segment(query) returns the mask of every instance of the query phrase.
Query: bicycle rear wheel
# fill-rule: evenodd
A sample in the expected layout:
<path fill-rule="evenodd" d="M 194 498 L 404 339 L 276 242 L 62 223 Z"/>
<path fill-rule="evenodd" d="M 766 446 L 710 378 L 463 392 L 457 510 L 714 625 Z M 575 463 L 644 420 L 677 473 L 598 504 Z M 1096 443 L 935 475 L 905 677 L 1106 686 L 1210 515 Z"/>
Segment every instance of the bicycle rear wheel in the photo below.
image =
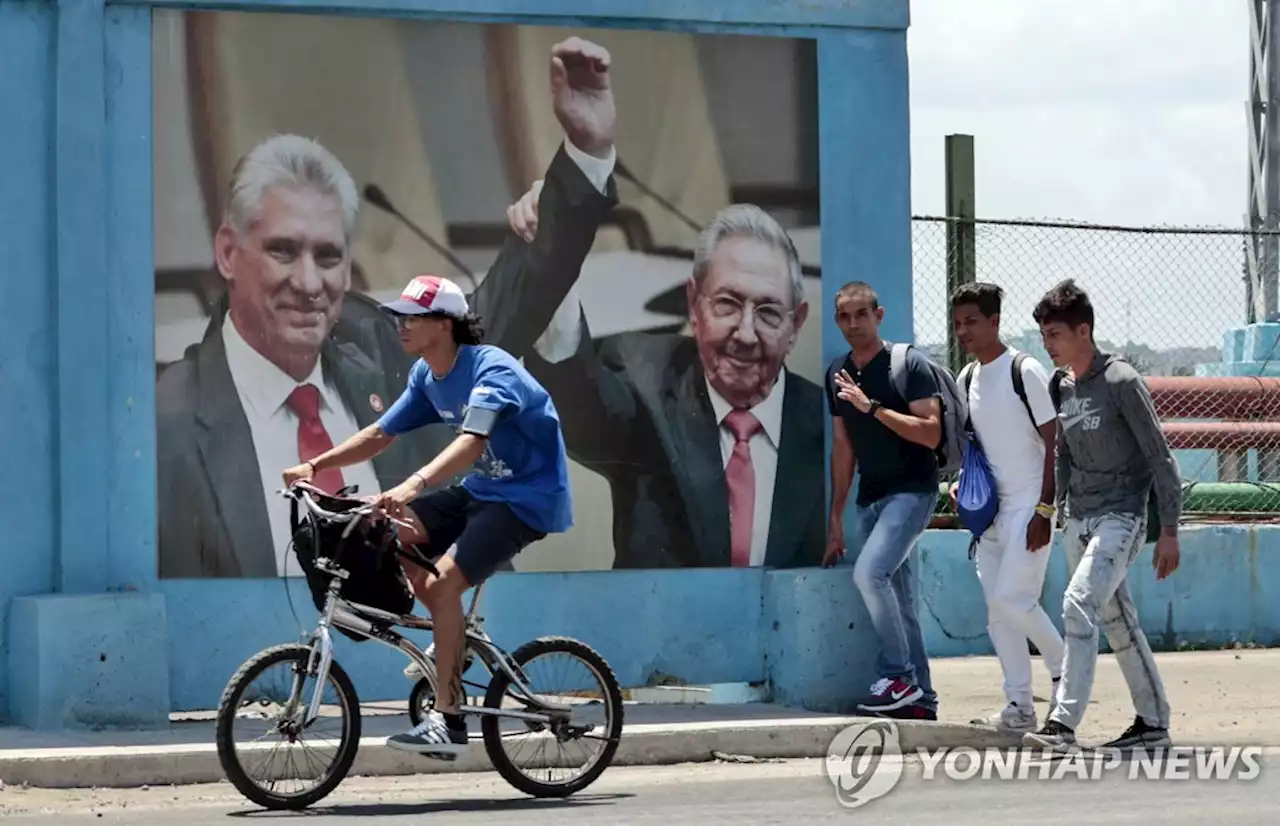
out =
<path fill-rule="evenodd" d="M 326 797 L 345 777 L 355 759 L 361 731 L 358 695 L 348 676 L 336 661 L 330 663 L 325 688 L 334 690 L 322 692 L 319 715 L 310 726 L 302 727 L 315 691 L 315 674 L 307 669 L 313 650 L 307 645 L 289 644 L 266 649 L 246 662 L 230 680 L 220 701 L 216 724 L 216 742 L 219 759 L 230 783 L 248 799 L 269 810 L 303 809 Z M 261 722 L 258 741 L 280 738 L 273 746 L 255 744 L 241 752 L 233 741 L 241 722 L 252 729 L 250 722 Z M 334 730 L 336 742 L 313 751 L 304 740 L 326 730 Z M 289 792 L 277 791 L 278 782 L 313 780 L 313 785 Z M 258 687 L 254 681 L 274 670 L 280 672 L 280 678 Z M 292 746 L 300 746 L 300 758 L 294 756 Z M 334 726 L 336 713 L 343 716 Z M 285 745 L 285 754 L 280 755 L 280 745 Z"/>
<path fill-rule="evenodd" d="M 623 723 L 622 693 L 614 674 L 605 659 L 583 642 L 563 637 L 542 637 L 520 646 L 511 656 L 513 665 L 535 697 L 554 704 L 574 707 L 570 720 L 549 724 L 485 715 L 480 724 L 487 753 L 499 774 L 518 790 L 535 797 L 567 797 L 589 786 L 610 764 L 619 744 Z M 510 693 L 511 680 L 499 669 L 492 678 L 483 703 L 488 708 L 539 711 Z M 553 677 L 545 687 L 539 678 L 543 671 L 537 661 L 561 658 L 582 668 L 581 673 Z M 574 761 L 564 752 L 589 752 L 586 744 L 597 747 L 580 768 L 580 774 L 558 780 L 553 775 L 559 770 L 573 767 Z M 518 756 L 526 751 L 533 751 L 531 764 L 523 768 L 517 764 Z M 587 723 L 587 718 L 603 716 L 598 724 Z M 513 753 L 513 747 L 525 746 Z"/>

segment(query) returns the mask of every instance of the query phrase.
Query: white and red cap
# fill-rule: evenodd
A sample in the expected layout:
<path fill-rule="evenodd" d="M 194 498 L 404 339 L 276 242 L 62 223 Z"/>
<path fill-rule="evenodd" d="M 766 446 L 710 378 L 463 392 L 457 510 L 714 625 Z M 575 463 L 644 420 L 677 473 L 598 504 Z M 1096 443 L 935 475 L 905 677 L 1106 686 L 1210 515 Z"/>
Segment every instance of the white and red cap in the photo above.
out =
<path fill-rule="evenodd" d="M 383 310 L 402 315 L 420 315 L 439 314 L 461 319 L 469 313 L 469 307 L 465 294 L 454 282 L 442 277 L 430 275 L 419 275 L 410 281 L 403 291 L 399 299 L 380 305 Z"/>

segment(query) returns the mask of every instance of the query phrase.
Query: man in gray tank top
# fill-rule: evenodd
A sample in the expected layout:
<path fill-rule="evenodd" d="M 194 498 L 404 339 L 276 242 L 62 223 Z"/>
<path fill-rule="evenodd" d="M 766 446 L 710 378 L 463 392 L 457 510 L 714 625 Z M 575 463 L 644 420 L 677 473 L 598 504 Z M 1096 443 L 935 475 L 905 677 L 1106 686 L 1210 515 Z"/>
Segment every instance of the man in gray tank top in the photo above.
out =
<path fill-rule="evenodd" d="M 1039 731 L 1024 735 L 1025 745 L 1056 749 L 1071 748 L 1090 699 L 1098 653 L 1099 628 L 1105 632 L 1126 680 L 1136 712 L 1134 725 L 1105 746 L 1124 749 L 1169 746 L 1169 703 L 1148 642 L 1141 628 L 1126 578 L 1147 537 L 1149 497 L 1154 496 L 1160 527 L 1153 558 L 1157 579 L 1164 580 L 1179 563 L 1178 525 L 1182 500 L 1179 468 L 1166 442 L 1148 389 L 1139 373 L 1120 357 L 1098 351 L 1093 338 L 1094 312 L 1089 296 L 1069 279 L 1051 289 L 1033 311 L 1045 346 L 1058 369 L 1049 387 L 1059 416 L 1055 487 L 1067 518 L 1064 536 L 1071 578 L 1064 597 L 1065 659 L 1053 713 Z"/>

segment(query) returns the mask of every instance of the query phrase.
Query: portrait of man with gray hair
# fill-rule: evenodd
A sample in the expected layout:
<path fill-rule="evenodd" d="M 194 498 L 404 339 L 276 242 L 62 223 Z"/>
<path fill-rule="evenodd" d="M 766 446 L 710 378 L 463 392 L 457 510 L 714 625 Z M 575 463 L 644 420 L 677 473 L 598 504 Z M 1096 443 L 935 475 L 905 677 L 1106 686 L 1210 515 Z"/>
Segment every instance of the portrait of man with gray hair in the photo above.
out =
<path fill-rule="evenodd" d="M 810 313 L 803 291 L 801 262 L 791 238 L 775 219 L 758 207 L 737 203 L 721 210 L 701 232 L 686 290 L 690 333 L 627 332 L 594 340 L 573 289 L 577 271 L 548 271 L 539 286 L 549 300 L 563 301 L 524 364 L 556 399 L 570 457 L 602 476 L 610 484 L 614 515 L 615 568 L 808 566 L 820 564 L 825 526 L 822 389 L 784 366 Z M 507 211 L 511 228 L 520 236 L 534 242 L 539 232 L 540 182 Z"/>
<path fill-rule="evenodd" d="M 276 135 L 258 144 L 238 163 L 224 201 L 222 222 L 212 240 L 216 265 L 226 284 L 226 314 L 214 316 L 202 341 L 160 374 L 157 390 L 158 421 L 159 571 L 161 577 L 273 577 L 288 573 L 288 502 L 271 494 L 279 486 L 279 470 L 327 449 L 377 419 L 401 392 L 408 369 L 390 325 L 378 318 L 375 303 L 358 294 L 350 294 L 352 238 L 359 210 L 358 186 L 339 160 L 316 141 L 294 135 Z M 432 445 L 437 434 L 425 433 L 372 462 L 360 463 L 319 482 L 329 489 L 356 486 L 360 494 L 374 494 L 398 480 Z"/>
<path fill-rule="evenodd" d="M 226 284 L 226 309 L 214 315 L 202 340 L 159 374 L 157 393 L 159 569 L 160 578 L 271 577 L 300 574 L 289 548 L 289 502 L 276 494 L 282 470 L 306 462 L 376 422 L 403 392 L 413 359 L 404 352 L 395 323 L 381 313 L 375 300 L 352 290 L 352 234 L 359 211 L 358 187 L 339 159 L 314 140 L 281 134 L 262 141 L 236 164 L 213 245 L 217 269 Z M 566 137 L 546 170 L 541 208 L 548 227 L 536 245 L 510 234 L 484 279 L 467 301 L 484 322 L 484 341 L 515 353 L 527 352 L 559 302 L 534 290 L 511 293 L 497 288 L 510 284 L 538 285 L 550 281 L 553 273 L 578 273 L 593 241 L 583 228 L 597 226 L 616 201 L 610 181 L 595 179 L 596 156 L 613 142 L 613 100 L 594 91 L 607 71 L 590 42 L 573 37 L 553 47 L 551 59 L 558 81 L 550 101 Z M 355 484 L 360 496 L 375 495 L 400 483 L 455 438 L 448 425 L 432 425 L 402 436 L 372 461 L 320 474 L 313 482 L 331 493 Z"/>

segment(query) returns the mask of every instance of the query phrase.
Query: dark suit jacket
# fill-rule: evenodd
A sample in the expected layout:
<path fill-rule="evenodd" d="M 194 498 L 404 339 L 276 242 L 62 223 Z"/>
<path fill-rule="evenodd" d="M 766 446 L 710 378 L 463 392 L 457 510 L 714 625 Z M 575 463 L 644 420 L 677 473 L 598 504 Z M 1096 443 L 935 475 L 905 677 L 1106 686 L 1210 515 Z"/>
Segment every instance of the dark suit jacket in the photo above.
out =
<path fill-rule="evenodd" d="M 182 360 L 163 369 L 157 386 L 159 577 L 276 577 L 278 572 L 251 432 L 230 374 L 221 337 L 222 312 L 217 314 L 200 343 L 188 349 Z M 547 327 L 521 312 L 519 304 L 554 272 L 571 271 L 575 277 L 594 240 L 594 223 L 584 230 L 581 212 L 597 210 L 600 196 L 561 149 L 546 174 L 540 212 L 539 238 L 530 245 L 511 235 L 479 289 L 471 297 L 472 309 L 485 321 L 486 341 L 520 356 Z M 369 405 L 370 394 L 378 393 L 387 408 L 404 390 L 412 359 L 403 352 L 395 328 L 366 296 L 347 294 L 342 315 L 321 352 L 326 371 L 363 428 L 375 422 L 379 416 Z M 455 435 L 446 425 L 432 425 L 398 438 L 386 452 L 372 461 L 383 490 L 400 483 L 448 444 Z M 520 289 L 497 292 L 489 283 L 524 285 Z"/>
<path fill-rule="evenodd" d="M 728 566 L 731 560 L 728 499 L 718 432 L 694 341 L 684 335 L 628 333 L 593 342 L 584 320 L 577 355 L 554 365 L 537 356 L 530 339 L 523 352 L 526 368 L 548 389 L 560 414 L 570 457 L 606 478 L 611 488 L 614 516 L 615 568 Z M 788 372 L 774 499 L 765 564 L 776 568 L 819 565 L 824 547 L 826 519 L 824 476 L 824 399 L 819 386 Z M 516 311 L 540 336 L 579 275 L 581 261 L 574 267 L 540 268 L 540 281 L 528 280 L 534 271 L 491 273 L 482 286 L 494 301 L 488 318 L 506 318 Z M 547 215 L 568 214 L 565 203 L 573 203 L 578 236 L 592 240 L 602 218 L 616 201 L 611 181 L 608 196 L 597 193 L 574 165 L 553 184 L 549 178 L 540 199 L 537 243 L 561 243 L 547 224 Z"/>

